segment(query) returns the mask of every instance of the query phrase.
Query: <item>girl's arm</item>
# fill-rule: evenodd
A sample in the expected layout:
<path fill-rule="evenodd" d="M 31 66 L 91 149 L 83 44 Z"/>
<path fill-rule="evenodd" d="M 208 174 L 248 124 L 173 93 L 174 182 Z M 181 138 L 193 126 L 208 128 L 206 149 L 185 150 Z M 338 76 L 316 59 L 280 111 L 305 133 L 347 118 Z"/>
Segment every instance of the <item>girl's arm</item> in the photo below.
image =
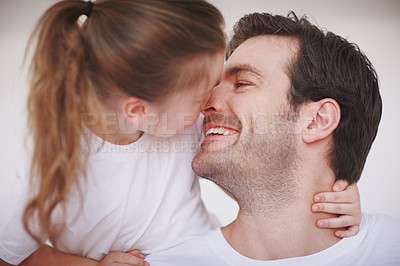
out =
<path fill-rule="evenodd" d="M 23 261 L 20 265 L 26 266 L 53 265 L 57 265 L 61 266 L 65 265 L 88 266 L 96 266 L 98 263 L 98 261 L 69 254 L 59 251 L 47 245 L 42 245 L 38 250 L 31 254 L 28 258 Z"/>
<path fill-rule="evenodd" d="M 6 266 L 13 265 L 6 262 L 1 259 L 0 260 L 0 266 Z"/>
<path fill-rule="evenodd" d="M 319 193 L 314 196 L 314 203 L 311 208 L 313 212 L 321 212 L 337 214 L 338 218 L 321 219 L 316 221 L 319 228 L 347 228 L 344 230 L 339 230 L 335 232 L 335 236 L 341 238 L 354 236 L 358 233 L 361 220 L 361 212 L 359 192 L 356 183 L 349 185 L 348 181 L 339 180 L 335 182 L 332 188 L 332 192 L 325 192 Z"/>
<path fill-rule="evenodd" d="M 20 265 L 26 266 L 47 265 L 67 266 L 71 265 L 78 266 L 101 266 L 112 265 L 118 263 L 118 265 L 127 265 L 146 266 L 150 266 L 144 259 L 144 257 L 139 250 L 135 250 L 128 252 L 113 252 L 108 255 L 100 262 L 92 259 L 86 258 L 65 253 L 57 250 L 47 245 L 43 245 L 43 246 L 22 262 Z"/>

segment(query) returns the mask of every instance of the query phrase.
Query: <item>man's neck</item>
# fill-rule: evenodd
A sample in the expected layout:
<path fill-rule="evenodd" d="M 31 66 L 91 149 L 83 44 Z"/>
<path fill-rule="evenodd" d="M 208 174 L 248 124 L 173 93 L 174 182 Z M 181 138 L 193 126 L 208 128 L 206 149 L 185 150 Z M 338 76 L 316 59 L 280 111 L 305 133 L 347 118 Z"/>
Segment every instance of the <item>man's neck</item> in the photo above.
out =
<path fill-rule="evenodd" d="M 304 193 L 297 199 L 283 209 L 261 216 L 253 213 L 249 214 L 240 210 L 236 220 L 222 229 L 223 234 L 225 238 L 232 247 L 241 254 L 254 259 L 263 260 L 272 260 L 309 255 L 324 250 L 340 240 L 334 236 L 334 229 L 320 229 L 316 227 L 316 220 L 322 218 L 334 217 L 334 215 L 324 214 L 315 214 L 311 212 L 311 208 L 313 193 Z"/>

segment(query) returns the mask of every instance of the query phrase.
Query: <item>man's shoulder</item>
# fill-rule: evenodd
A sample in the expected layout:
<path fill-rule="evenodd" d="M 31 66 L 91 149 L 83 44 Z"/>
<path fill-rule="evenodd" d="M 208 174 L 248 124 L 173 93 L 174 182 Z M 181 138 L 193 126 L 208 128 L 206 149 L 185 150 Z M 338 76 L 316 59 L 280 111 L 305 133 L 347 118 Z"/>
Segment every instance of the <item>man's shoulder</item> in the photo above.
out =
<path fill-rule="evenodd" d="M 396 217 L 382 214 L 363 214 L 362 221 L 360 227 L 359 238 L 357 235 L 353 238 L 359 239 L 358 247 L 354 251 L 352 255 L 358 258 L 359 265 L 400 265 L 400 217 Z M 358 256 L 354 254 L 360 254 Z"/>
<path fill-rule="evenodd" d="M 398 243 L 400 242 L 400 216 L 391 216 L 383 214 L 363 214 L 362 219 L 361 226 L 361 230 L 365 230 L 366 234 L 366 238 L 374 241 L 391 242 L 392 240 Z"/>
<path fill-rule="evenodd" d="M 400 216 L 392 216 L 384 214 L 367 214 L 363 213 L 361 226 L 365 225 L 366 226 L 368 230 L 379 231 L 393 231 L 393 228 L 396 233 L 400 233 L 399 227 L 400 225 Z"/>

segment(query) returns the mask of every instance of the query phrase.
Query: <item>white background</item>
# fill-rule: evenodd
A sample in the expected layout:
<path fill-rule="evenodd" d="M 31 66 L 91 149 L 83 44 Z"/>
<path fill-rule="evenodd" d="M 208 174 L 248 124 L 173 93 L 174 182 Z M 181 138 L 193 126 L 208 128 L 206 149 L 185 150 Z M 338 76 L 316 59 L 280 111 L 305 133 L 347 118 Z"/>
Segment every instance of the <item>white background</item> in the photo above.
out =
<path fill-rule="evenodd" d="M 222 12 L 226 20 L 226 30 L 230 34 L 233 23 L 248 12 L 267 12 L 286 15 L 290 9 L 300 15 L 307 14 L 313 22 L 358 44 L 375 66 L 379 76 L 384 107 L 383 116 L 377 138 L 372 148 L 359 184 L 363 211 L 400 215 L 400 175 L 398 171 L 400 143 L 399 134 L 400 126 L 399 109 L 400 87 L 399 83 L 400 73 L 400 1 L 396 0 L 335 0 L 249 0 L 245 1 L 231 0 L 211 0 Z M 28 133 L 25 126 L 26 121 L 29 117 L 25 110 L 25 106 L 28 89 L 26 73 L 26 67 L 22 66 L 24 51 L 27 40 L 38 18 L 55 0 L 0 0 L 0 149 L 0 193 L 6 191 L 14 175 L 16 167 L 23 161 L 24 136 Z M 217 215 L 223 225 L 234 219 L 237 209 L 235 202 L 226 196 L 209 181 L 201 180 L 204 201 L 211 212 Z"/>

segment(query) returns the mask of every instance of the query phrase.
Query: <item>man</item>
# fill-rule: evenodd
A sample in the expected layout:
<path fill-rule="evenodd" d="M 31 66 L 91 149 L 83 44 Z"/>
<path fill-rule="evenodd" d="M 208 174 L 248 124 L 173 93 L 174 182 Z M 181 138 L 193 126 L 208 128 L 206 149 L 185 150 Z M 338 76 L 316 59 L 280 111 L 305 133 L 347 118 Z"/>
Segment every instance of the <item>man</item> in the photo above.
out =
<path fill-rule="evenodd" d="M 400 219 L 376 215 L 363 215 L 359 233 L 354 237 L 340 240 L 329 230 L 320 230 L 315 227 L 314 220 L 328 215 L 312 213 L 309 208 L 313 195 L 319 191 L 329 191 L 335 180 L 346 179 L 353 183 L 359 180 L 368 153 L 377 132 L 382 110 L 382 106 L 376 74 L 370 62 L 357 46 L 332 33 L 325 33 L 308 22 L 306 18 L 298 19 L 293 13 L 286 17 L 255 13 L 244 17 L 237 24 L 227 52 L 227 61 L 221 82 L 212 92 L 210 98 L 203 111 L 205 138 L 197 155 L 191 164 L 197 174 L 213 181 L 231 193 L 238 202 L 240 208 L 237 219 L 227 226 L 173 248 L 146 258 L 153 265 L 400 265 Z"/>

